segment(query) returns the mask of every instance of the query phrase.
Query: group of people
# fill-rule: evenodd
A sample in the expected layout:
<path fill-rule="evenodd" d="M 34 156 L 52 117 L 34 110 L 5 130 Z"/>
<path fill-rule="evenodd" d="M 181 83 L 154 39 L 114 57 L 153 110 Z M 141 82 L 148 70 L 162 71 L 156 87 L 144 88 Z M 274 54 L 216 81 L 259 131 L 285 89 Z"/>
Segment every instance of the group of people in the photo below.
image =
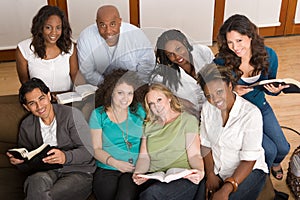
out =
<path fill-rule="evenodd" d="M 236 14 L 228 18 L 220 28 L 218 36 L 218 52 L 215 57 L 206 45 L 194 44 L 180 31 L 173 29 L 164 32 L 158 37 L 155 50 L 141 29 L 130 24 L 123 22 L 116 7 L 111 5 L 104 5 L 97 10 L 96 23 L 83 30 L 75 44 L 71 38 L 71 29 L 65 15 L 57 6 L 43 6 L 32 21 L 31 38 L 19 43 L 17 50 L 17 71 L 22 85 L 19 91 L 20 103 L 32 114 L 24 119 L 20 127 L 18 145 L 32 151 L 45 142 L 55 147 L 42 162 L 52 164 L 63 164 L 62 168 L 37 172 L 29 175 L 24 184 L 24 190 L 28 199 L 86 199 L 92 191 L 98 199 L 256 199 L 263 187 L 269 170 L 278 179 L 282 179 L 283 173 L 280 163 L 289 151 L 289 146 L 272 109 L 266 100 L 265 93 L 276 96 L 287 86 L 270 84 L 263 87 L 249 87 L 254 83 L 263 80 L 276 78 L 278 63 L 277 54 L 270 48 L 265 46 L 256 26 L 245 16 Z M 52 96 L 50 92 L 61 92 L 71 90 L 73 85 L 89 83 L 100 87 L 96 93 L 96 107 L 92 112 L 87 123 L 81 111 L 73 107 L 51 103 Z M 145 178 L 139 175 L 161 171 L 166 171 L 172 168 L 193 169 L 193 173 L 179 179 L 167 183 Z M 10 162 L 26 172 L 26 162 L 15 158 L 7 152 Z"/>

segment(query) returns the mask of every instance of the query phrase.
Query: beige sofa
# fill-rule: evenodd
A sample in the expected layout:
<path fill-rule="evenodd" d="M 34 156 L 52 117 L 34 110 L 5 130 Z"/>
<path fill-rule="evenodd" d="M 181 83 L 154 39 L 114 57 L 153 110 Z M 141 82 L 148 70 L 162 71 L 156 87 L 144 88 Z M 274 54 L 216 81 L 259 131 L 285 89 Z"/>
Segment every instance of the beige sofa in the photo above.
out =
<path fill-rule="evenodd" d="M 11 200 L 17 200 L 24 199 L 23 187 L 23 183 L 25 179 L 25 175 L 21 173 L 17 170 L 15 166 L 11 165 L 6 155 L 5 154 L 8 149 L 16 146 L 17 141 L 17 137 L 19 124 L 24 117 L 28 114 L 19 103 L 17 95 L 10 95 L 8 96 L 0 96 L 0 160 L 0 197 L 4 199 Z M 274 192 L 272 184 L 269 178 L 263 192 L 260 195 L 259 200 L 269 200 L 274 199 Z M 94 199 L 92 194 L 88 200 Z"/>

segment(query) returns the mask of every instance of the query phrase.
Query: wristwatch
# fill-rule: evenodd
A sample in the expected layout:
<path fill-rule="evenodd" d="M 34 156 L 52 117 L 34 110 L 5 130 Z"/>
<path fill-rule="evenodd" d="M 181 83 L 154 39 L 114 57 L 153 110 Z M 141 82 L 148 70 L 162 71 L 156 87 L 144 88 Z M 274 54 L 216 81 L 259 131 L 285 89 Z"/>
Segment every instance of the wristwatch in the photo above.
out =
<path fill-rule="evenodd" d="M 227 182 L 232 184 L 233 188 L 233 191 L 231 192 L 236 192 L 238 188 L 238 184 L 236 180 L 232 177 L 229 177 L 225 179 L 224 183 L 228 183 Z"/>

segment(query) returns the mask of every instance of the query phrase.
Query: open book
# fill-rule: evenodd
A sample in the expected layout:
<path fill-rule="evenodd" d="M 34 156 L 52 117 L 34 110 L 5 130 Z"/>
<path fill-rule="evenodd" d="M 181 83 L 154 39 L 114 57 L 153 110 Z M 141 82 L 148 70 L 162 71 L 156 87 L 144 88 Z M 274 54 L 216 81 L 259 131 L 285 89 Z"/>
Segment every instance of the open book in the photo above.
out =
<path fill-rule="evenodd" d="M 164 182 L 168 183 L 172 181 L 177 180 L 186 176 L 190 174 L 195 173 L 198 171 L 194 169 L 172 168 L 171 168 L 165 172 L 156 172 L 148 174 L 141 174 L 137 175 L 137 176 L 150 179 L 156 179 L 162 182 Z"/>
<path fill-rule="evenodd" d="M 28 172 L 32 173 L 38 171 L 44 171 L 54 169 L 61 168 L 64 166 L 60 164 L 52 164 L 44 163 L 42 159 L 50 155 L 46 154 L 52 149 L 56 147 L 52 147 L 48 144 L 42 144 L 41 146 L 31 151 L 29 151 L 25 148 L 16 148 L 10 149 L 7 151 L 15 157 L 15 158 L 20 159 L 25 161 L 24 163 L 26 166 L 26 172 Z"/>
<path fill-rule="evenodd" d="M 284 85 L 288 85 L 291 87 L 281 90 L 285 93 L 300 93 L 300 82 L 294 79 L 290 78 L 286 78 L 282 79 L 274 79 L 264 80 L 251 85 L 248 87 L 261 86 L 268 84 L 273 84 L 276 88 L 279 84 Z"/>
<path fill-rule="evenodd" d="M 29 151 L 25 148 L 16 148 L 10 149 L 7 151 L 15 157 L 15 158 L 23 160 L 29 160 L 39 153 L 43 151 L 47 146 L 50 146 L 46 144 L 42 144 L 41 146 L 36 149 L 32 150 L 33 151 Z"/>
<path fill-rule="evenodd" d="M 75 91 L 71 92 L 69 92 L 58 94 L 56 96 L 57 98 L 57 102 L 60 104 L 65 104 L 77 101 L 82 101 L 83 99 L 84 98 L 90 95 L 95 93 L 95 91 L 99 88 L 96 86 L 94 86 L 90 84 L 85 84 L 81 85 L 75 86 Z"/>

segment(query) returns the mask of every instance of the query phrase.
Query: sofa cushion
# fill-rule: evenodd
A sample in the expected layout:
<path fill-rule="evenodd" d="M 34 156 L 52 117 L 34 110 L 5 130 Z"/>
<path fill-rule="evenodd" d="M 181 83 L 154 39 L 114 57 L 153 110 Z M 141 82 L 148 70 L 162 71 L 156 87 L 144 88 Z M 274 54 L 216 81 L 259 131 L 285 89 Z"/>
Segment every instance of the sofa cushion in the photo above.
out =
<path fill-rule="evenodd" d="M 24 197 L 23 188 L 23 183 L 25 180 L 26 176 L 14 167 L 9 167 L 11 168 L 1 168 L 0 171 L 0 186 L 1 184 L 0 190 L 0 194 L 1 198 L 5 199 L 14 200 L 20 200 L 26 198 Z"/>
<path fill-rule="evenodd" d="M 17 137 L 19 125 L 21 121 L 25 116 L 28 112 L 21 106 L 18 99 L 18 95 L 9 95 L 7 96 L 1 96 L 0 99 L 0 114 L 1 112 L 0 119 L 0 142 L 15 143 L 17 142 Z"/>

